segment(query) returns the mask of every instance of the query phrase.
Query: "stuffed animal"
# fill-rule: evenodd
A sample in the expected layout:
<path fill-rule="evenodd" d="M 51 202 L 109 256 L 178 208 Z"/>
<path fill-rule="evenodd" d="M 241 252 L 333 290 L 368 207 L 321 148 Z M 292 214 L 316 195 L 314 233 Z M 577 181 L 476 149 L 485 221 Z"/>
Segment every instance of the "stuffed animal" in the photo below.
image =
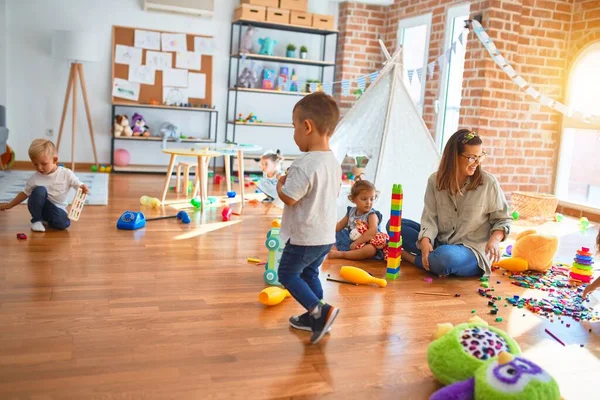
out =
<path fill-rule="evenodd" d="M 247 53 L 252 53 L 252 38 L 256 30 L 254 27 L 250 26 L 246 31 L 242 39 L 241 38 L 240 46 L 239 50 L 240 54 Z"/>
<path fill-rule="evenodd" d="M 133 128 L 133 136 L 142 136 L 146 137 L 150 136 L 150 133 L 149 128 L 146 124 L 145 120 L 141 114 L 135 113 L 132 118 Z"/>
<path fill-rule="evenodd" d="M 255 71 L 247 67 L 245 67 L 242 71 L 238 78 L 238 87 L 249 88 L 253 88 L 256 84 L 258 81 L 258 77 Z"/>
<path fill-rule="evenodd" d="M 181 133 L 178 127 L 170 123 L 166 122 L 161 127 L 160 131 L 162 138 L 162 149 L 166 148 L 166 145 L 168 138 L 174 138 L 177 142 L 181 142 Z"/>
<path fill-rule="evenodd" d="M 514 272 L 521 272 L 526 270 L 530 270 L 540 272 L 546 272 L 552 265 L 553 261 L 558 249 L 558 237 L 538 234 L 536 230 L 526 230 L 518 235 L 512 249 L 512 257 L 503 259 L 494 264 L 504 269 Z"/>
<path fill-rule="evenodd" d="M 261 55 L 267 55 L 271 56 L 273 55 L 274 47 L 277 43 L 277 41 L 267 37 L 268 38 L 262 38 L 258 40 L 258 41 L 261 46 L 259 53 Z"/>
<path fill-rule="evenodd" d="M 368 230 L 368 224 L 361 220 L 358 220 L 355 222 L 356 226 L 350 233 L 350 239 L 353 241 L 357 240 L 360 237 Z M 382 232 L 377 232 L 374 238 L 368 242 L 378 249 L 383 249 L 386 245 L 389 237 L 386 233 Z M 357 249 L 363 248 L 366 243 L 364 243 L 357 246 Z"/>
<path fill-rule="evenodd" d="M 490 360 L 476 370 L 471 378 L 445 387 L 431 395 L 430 400 L 507 400 L 530 399 L 559 400 L 561 397 L 558 385 L 551 375 L 536 364 L 520 356 L 514 356 L 506 352 L 501 352 L 497 358 Z"/>
<path fill-rule="evenodd" d="M 450 323 L 439 324 L 433 335 L 433 340 L 430 344 L 427 351 L 427 359 L 429 367 L 436 379 L 446 385 L 472 378 L 477 370 L 491 359 L 496 359 L 501 352 L 507 352 L 514 355 L 521 355 L 520 347 L 510 336 L 501 330 L 489 325 L 478 316 L 471 318 L 468 322 L 454 326 Z"/>
<path fill-rule="evenodd" d="M 114 128 L 114 136 L 117 137 L 122 135 L 127 136 L 132 136 L 133 132 L 129 124 L 129 121 L 127 115 L 122 114 L 124 115 L 118 115 L 115 117 Z"/>

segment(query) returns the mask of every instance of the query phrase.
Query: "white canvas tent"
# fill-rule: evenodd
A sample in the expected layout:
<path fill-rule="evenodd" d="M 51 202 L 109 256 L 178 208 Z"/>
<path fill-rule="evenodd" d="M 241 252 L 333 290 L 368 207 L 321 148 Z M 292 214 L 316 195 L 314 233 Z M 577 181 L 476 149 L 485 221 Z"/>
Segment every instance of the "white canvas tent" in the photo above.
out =
<path fill-rule="evenodd" d="M 435 144 L 424 122 L 418 112 L 403 82 L 400 49 L 392 56 L 383 48 L 388 59 L 377 79 L 368 88 L 351 110 L 347 113 L 339 124 L 330 142 L 331 148 L 341 164 L 345 157 L 367 156 L 369 161 L 365 169 L 365 179 L 373 182 L 380 193 L 379 199 L 375 206 L 384 216 L 382 228 L 389 219 L 391 200 L 391 190 L 394 183 L 402 184 L 404 195 L 402 217 L 419 221 L 422 213 L 424 195 L 428 178 L 437 169 L 440 157 Z M 347 199 L 350 187 L 342 187 L 338 201 L 338 218 L 342 217 L 346 211 L 346 207 L 351 204 Z"/>

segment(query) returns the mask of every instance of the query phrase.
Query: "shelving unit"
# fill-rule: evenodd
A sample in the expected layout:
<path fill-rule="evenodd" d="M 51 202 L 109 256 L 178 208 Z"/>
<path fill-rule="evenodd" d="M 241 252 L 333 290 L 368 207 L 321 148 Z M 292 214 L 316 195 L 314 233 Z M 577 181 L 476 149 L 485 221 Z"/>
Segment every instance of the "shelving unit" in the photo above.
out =
<path fill-rule="evenodd" d="M 115 108 L 141 108 L 165 110 L 175 111 L 207 113 L 208 117 L 208 137 L 195 139 L 181 139 L 180 143 L 216 143 L 218 130 L 218 113 L 217 109 L 196 107 L 185 107 L 162 105 L 141 104 L 122 102 L 113 102 L 112 107 L 112 114 L 111 121 L 114 121 L 117 114 Z M 115 141 L 152 142 L 162 143 L 162 137 L 152 136 L 148 137 L 130 136 L 115 136 L 111 133 L 111 162 L 112 170 L 116 172 L 153 173 L 165 172 L 168 166 L 154 165 L 129 165 L 125 167 L 114 166 L 114 159 Z M 166 142 L 178 142 L 173 138 L 168 138 Z"/>
<path fill-rule="evenodd" d="M 236 143 L 236 130 L 240 127 L 255 127 L 293 128 L 292 123 L 277 123 L 268 121 L 263 123 L 243 123 L 236 121 L 238 114 L 238 101 L 240 95 L 249 96 L 261 95 L 290 96 L 302 97 L 311 93 L 299 92 L 268 90 L 256 88 L 243 88 L 237 87 L 237 80 L 240 73 L 240 66 L 243 59 L 270 62 L 289 65 L 302 65 L 320 68 L 320 81 L 324 83 L 324 76 L 326 68 L 332 68 L 332 80 L 335 76 L 337 52 L 338 31 L 318 29 L 309 27 L 243 20 L 238 20 L 233 22 L 231 26 L 230 55 L 228 78 L 228 88 L 226 115 L 227 120 L 226 127 L 226 140 Z M 319 60 L 315 60 L 253 54 L 239 54 L 238 47 L 241 42 L 243 29 L 251 27 L 284 32 L 295 32 L 321 36 L 321 56 Z M 333 38 L 333 61 L 326 60 L 327 44 Z M 244 158 L 255 158 L 250 155 Z"/>

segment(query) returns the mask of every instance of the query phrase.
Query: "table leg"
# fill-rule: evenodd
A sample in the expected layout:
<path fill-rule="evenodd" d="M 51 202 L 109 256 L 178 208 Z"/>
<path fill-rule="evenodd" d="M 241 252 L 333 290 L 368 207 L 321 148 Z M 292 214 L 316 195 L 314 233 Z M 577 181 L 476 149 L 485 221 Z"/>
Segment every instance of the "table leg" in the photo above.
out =
<path fill-rule="evenodd" d="M 203 179 L 204 179 L 203 183 L 204 199 L 207 200 L 208 196 L 208 171 L 210 163 L 211 158 L 212 157 L 208 156 L 205 158 L 204 173 Z"/>
<path fill-rule="evenodd" d="M 198 156 L 197 161 L 196 172 L 196 176 L 193 196 L 194 198 L 200 196 L 202 199 L 201 194 L 202 189 L 201 186 L 201 179 L 202 161 L 202 157 Z"/>
<path fill-rule="evenodd" d="M 188 191 L 189 189 L 189 177 L 190 165 L 188 164 L 187 163 L 184 167 L 184 181 L 183 183 L 184 195 L 187 199 L 189 195 Z"/>
<path fill-rule="evenodd" d="M 179 163 L 176 168 L 176 177 L 175 192 L 180 192 L 180 188 L 181 180 L 180 176 L 182 167 L 181 163 Z"/>
<path fill-rule="evenodd" d="M 225 168 L 226 178 L 226 182 L 227 192 L 231 192 L 231 180 L 230 161 L 230 155 L 225 154 L 224 157 Z"/>
<path fill-rule="evenodd" d="M 244 170 L 244 165 L 243 150 L 238 150 L 237 156 L 238 160 L 238 170 L 240 189 L 241 200 L 242 208 L 244 205 L 245 189 Z"/>
<path fill-rule="evenodd" d="M 199 156 L 198 158 L 200 170 L 199 173 L 199 177 L 200 197 L 201 199 L 204 203 L 206 194 L 204 189 L 205 169 L 204 157 L 203 156 Z"/>
<path fill-rule="evenodd" d="M 163 191 L 161 201 L 162 202 L 164 203 L 168 191 L 170 179 L 172 174 L 176 158 L 176 154 L 171 154 L 171 156 L 167 173 L 166 177 Z"/>

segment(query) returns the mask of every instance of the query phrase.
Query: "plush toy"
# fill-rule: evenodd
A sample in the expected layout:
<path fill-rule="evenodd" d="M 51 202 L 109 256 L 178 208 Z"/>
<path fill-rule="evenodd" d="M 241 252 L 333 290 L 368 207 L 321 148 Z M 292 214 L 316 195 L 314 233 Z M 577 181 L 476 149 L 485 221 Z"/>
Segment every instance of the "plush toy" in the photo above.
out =
<path fill-rule="evenodd" d="M 149 128 L 146 124 L 145 120 L 141 114 L 135 113 L 132 118 L 133 128 L 133 136 L 142 136 L 146 137 L 150 136 L 150 133 Z"/>
<path fill-rule="evenodd" d="M 162 149 L 166 148 L 166 145 L 168 138 L 174 138 L 177 142 L 181 142 L 181 133 L 178 127 L 168 122 L 166 122 L 161 126 L 160 131 L 162 138 Z"/>
<path fill-rule="evenodd" d="M 558 249 L 558 237 L 538 234 L 536 230 L 526 230 L 518 235 L 512 249 L 512 257 L 503 259 L 495 264 L 500 267 L 513 272 L 521 272 L 526 270 L 530 270 L 540 272 L 546 272 L 552 265 L 553 261 Z"/>
<path fill-rule="evenodd" d="M 253 88 L 256 84 L 258 81 L 258 77 L 255 71 L 247 67 L 245 67 L 240 74 L 238 78 L 238 87 L 249 88 Z"/>
<path fill-rule="evenodd" d="M 492 326 L 488 326 L 487 322 L 476 316 L 472 318 L 468 322 L 454 326 L 450 323 L 439 324 L 433 335 L 433 340 L 430 344 L 427 351 L 427 358 L 429 367 L 436 379 L 446 385 L 472 378 L 476 371 L 491 359 L 495 359 L 503 351 L 515 355 L 519 355 L 521 351 L 518 345 L 508 334 Z"/>
<path fill-rule="evenodd" d="M 273 55 L 274 47 L 277 43 L 277 41 L 268 37 L 266 38 L 262 38 L 258 40 L 258 41 L 261 46 L 259 53 L 261 55 L 267 55 L 271 56 Z"/>
<path fill-rule="evenodd" d="M 114 136 L 117 137 L 122 135 L 127 136 L 132 136 L 133 132 L 129 124 L 129 121 L 127 115 L 122 114 L 124 115 L 118 115 L 115 117 L 114 128 Z"/>
<path fill-rule="evenodd" d="M 368 230 L 368 224 L 361 220 L 358 220 L 355 222 L 356 226 L 350 233 L 350 239 L 353 241 L 357 240 L 360 237 Z M 382 232 L 377 232 L 374 238 L 368 242 L 378 249 L 383 249 L 386 247 L 389 237 L 386 233 Z M 362 248 L 367 243 L 364 243 L 357 246 L 356 249 Z"/>
<path fill-rule="evenodd" d="M 520 356 L 514 356 L 506 352 L 501 352 L 496 359 L 490 360 L 476 370 L 474 376 L 464 381 L 458 382 L 440 389 L 431 396 L 429 400 L 509 400 L 530 399 L 557 400 L 561 398 L 558 385 L 552 376 L 535 363 Z"/>
<path fill-rule="evenodd" d="M 239 50 L 240 54 L 247 53 L 252 53 L 252 38 L 254 34 L 256 31 L 254 27 L 250 26 L 246 31 L 242 39 L 241 38 L 240 46 Z"/>

